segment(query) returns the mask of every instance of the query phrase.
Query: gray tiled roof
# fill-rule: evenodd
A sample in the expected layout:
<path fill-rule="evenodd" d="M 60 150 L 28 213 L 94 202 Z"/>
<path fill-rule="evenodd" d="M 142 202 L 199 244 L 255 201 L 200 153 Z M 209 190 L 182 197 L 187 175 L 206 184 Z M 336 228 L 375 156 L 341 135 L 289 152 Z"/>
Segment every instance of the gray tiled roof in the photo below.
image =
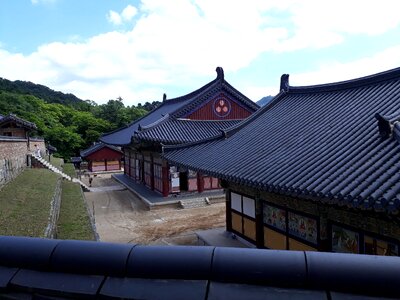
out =
<path fill-rule="evenodd" d="M 27 121 L 21 118 L 20 118 L 13 114 L 8 114 L 10 115 L 4 116 L 0 115 L 0 125 L 13 121 L 22 126 L 29 129 L 37 129 L 37 127 L 35 123 Z"/>
<path fill-rule="evenodd" d="M 167 116 L 151 126 L 145 127 L 141 127 L 140 130 L 135 133 L 134 139 L 144 141 L 156 142 L 166 144 L 178 144 L 199 141 L 219 134 L 223 130 L 227 129 L 238 124 L 241 120 L 203 120 L 176 119 L 167 115 Z"/>
<path fill-rule="evenodd" d="M 122 153 L 122 151 L 118 148 L 114 146 L 110 145 L 106 145 L 106 144 L 99 142 L 101 143 L 97 143 L 86 149 L 81 151 L 80 154 L 82 158 L 86 157 L 95 152 L 105 147 L 109 148 L 115 151 Z"/>
<path fill-rule="evenodd" d="M 282 91 L 267 105 L 234 128 L 213 139 L 186 147 L 167 147 L 165 157 L 173 163 L 189 167 L 229 181 L 263 190 L 341 205 L 396 214 L 400 207 L 400 146 L 397 140 L 400 130 L 400 68 L 354 80 L 317 86 L 291 87 L 285 80 L 288 76 L 283 76 Z"/>
<path fill-rule="evenodd" d="M 214 95 L 222 91 L 223 91 L 239 100 L 241 104 L 254 112 L 260 107 L 238 91 L 225 80 L 222 68 L 218 67 L 217 70 L 217 78 L 200 88 L 186 95 L 172 99 L 163 101 L 161 105 L 153 110 L 143 117 L 137 120 L 125 127 L 103 135 L 100 139 L 104 143 L 121 146 L 130 144 L 133 135 L 140 127 L 152 124 L 158 121 L 168 114 L 173 117 L 178 118 L 184 117 L 196 107 Z"/>
<path fill-rule="evenodd" d="M 144 246 L 129 244 L 63 240 L 0 236 L 0 298 L 12 299 L 181 299 L 376 299 L 383 297 L 400 298 L 400 257 L 395 257 L 333 253 L 238 248 L 198 246 Z"/>

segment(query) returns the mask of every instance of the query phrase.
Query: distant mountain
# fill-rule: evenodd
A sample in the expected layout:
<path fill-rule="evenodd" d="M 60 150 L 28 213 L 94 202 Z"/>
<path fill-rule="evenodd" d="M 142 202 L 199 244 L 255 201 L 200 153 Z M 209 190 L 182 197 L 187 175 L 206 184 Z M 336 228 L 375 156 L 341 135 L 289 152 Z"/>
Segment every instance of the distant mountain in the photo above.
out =
<path fill-rule="evenodd" d="M 258 105 L 262 107 L 263 106 L 264 106 L 270 102 L 274 97 L 275 96 L 268 95 L 270 96 L 266 96 L 261 99 L 255 103 L 259 104 Z"/>
<path fill-rule="evenodd" d="M 31 82 L 16 80 L 18 81 L 11 81 L 0 77 L 0 90 L 14 93 L 19 94 L 27 95 L 31 95 L 41 99 L 48 103 L 56 103 L 65 105 L 73 107 L 80 110 L 88 110 L 90 106 L 87 102 L 79 98 L 72 94 L 65 94 L 61 92 L 53 90 L 43 85 L 37 84 Z"/>

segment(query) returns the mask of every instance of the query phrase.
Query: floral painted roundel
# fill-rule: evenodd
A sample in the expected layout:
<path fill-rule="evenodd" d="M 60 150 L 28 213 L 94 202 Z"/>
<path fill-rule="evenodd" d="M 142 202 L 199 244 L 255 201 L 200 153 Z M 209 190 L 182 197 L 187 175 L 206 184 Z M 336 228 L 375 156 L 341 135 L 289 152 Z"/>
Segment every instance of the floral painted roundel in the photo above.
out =
<path fill-rule="evenodd" d="M 213 109 L 215 114 L 219 117 L 224 117 L 228 115 L 230 113 L 231 109 L 231 103 L 226 99 L 221 97 L 214 100 Z"/>

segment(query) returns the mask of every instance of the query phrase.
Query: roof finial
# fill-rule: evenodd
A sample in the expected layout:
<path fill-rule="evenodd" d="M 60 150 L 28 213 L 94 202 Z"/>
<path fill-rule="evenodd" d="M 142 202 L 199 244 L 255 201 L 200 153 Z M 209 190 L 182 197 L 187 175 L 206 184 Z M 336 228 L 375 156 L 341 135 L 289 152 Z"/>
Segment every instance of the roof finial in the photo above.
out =
<path fill-rule="evenodd" d="M 391 137 L 393 130 L 393 125 L 387 117 L 383 116 L 379 113 L 377 113 L 376 112 L 375 117 L 378 121 L 378 126 L 380 135 L 383 139 Z"/>
<path fill-rule="evenodd" d="M 286 93 L 289 89 L 289 74 L 284 74 L 281 76 L 280 87 L 280 91 L 285 91 Z"/>
<path fill-rule="evenodd" d="M 163 95 L 163 101 L 164 103 L 167 99 L 167 96 L 165 92 Z"/>
<path fill-rule="evenodd" d="M 216 70 L 217 74 L 217 78 L 221 80 L 224 80 L 224 72 L 222 67 L 217 67 Z"/>

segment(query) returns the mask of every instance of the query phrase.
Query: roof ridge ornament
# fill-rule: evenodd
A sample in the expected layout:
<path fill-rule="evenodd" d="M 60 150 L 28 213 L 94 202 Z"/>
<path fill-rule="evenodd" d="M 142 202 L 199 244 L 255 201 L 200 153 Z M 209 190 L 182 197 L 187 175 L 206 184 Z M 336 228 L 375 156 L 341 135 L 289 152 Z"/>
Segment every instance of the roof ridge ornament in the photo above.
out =
<path fill-rule="evenodd" d="M 167 99 L 167 96 L 165 92 L 163 95 L 163 101 L 164 103 Z"/>
<path fill-rule="evenodd" d="M 220 79 L 222 82 L 224 79 L 224 72 L 222 67 L 217 67 L 216 69 L 217 75 L 217 79 Z"/>
<path fill-rule="evenodd" d="M 379 113 L 377 113 L 376 112 L 375 117 L 378 121 L 378 123 L 379 133 L 382 138 L 388 138 L 392 136 L 394 124 L 397 121 L 393 120 L 389 120 L 391 119 L 387 116 L 384 116 Z"/>
<path fill-rule="evenodd" d="M 284 74 L 281 76 L 280 85 L 280 91 L 282 91 L 287 92 L 289 89 L 289 74 Z"/>

